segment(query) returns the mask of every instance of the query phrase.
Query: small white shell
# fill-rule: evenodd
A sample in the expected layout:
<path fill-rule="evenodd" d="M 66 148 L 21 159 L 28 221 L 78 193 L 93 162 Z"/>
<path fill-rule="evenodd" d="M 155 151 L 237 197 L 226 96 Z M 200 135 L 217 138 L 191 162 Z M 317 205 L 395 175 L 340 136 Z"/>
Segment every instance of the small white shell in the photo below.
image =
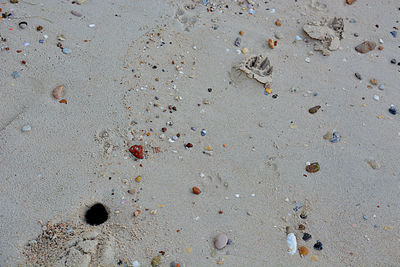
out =
<path fill-rule="evenodd" d="M 289 233 L 287 236 L 287 244 L 289 248 L 288 252 L 290 255 L 294 255 L 296 253 L 297 249 L 297 243 L 295 235 L 293 233 Z"/>

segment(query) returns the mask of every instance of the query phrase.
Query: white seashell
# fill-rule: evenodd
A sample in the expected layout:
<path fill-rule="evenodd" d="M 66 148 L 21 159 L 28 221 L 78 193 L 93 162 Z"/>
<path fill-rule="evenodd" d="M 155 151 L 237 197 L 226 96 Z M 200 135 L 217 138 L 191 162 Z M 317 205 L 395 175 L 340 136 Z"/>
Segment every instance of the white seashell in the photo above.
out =
<path fill-rule="evenodd" d="M 288 252 L 290 255 L 294 255 L 296 253 L 297 249 L 297 243 L 295 235 L 293 233 L 289 233 L 287 237 L 287 244 L 289 248 Z"/>

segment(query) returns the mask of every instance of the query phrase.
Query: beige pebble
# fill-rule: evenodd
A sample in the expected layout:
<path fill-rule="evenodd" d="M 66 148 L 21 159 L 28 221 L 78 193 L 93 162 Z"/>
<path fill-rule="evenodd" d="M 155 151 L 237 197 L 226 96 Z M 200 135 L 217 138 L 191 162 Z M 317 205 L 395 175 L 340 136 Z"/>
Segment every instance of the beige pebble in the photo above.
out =
<path fill-rule="evenodd" d="M 61 85 L 57 86 L 57 87 L 53 89 L 52 94 L 55 99 L 59 99 L 63 97 L 64 87 L 65 89 L 64 85 Z"/>

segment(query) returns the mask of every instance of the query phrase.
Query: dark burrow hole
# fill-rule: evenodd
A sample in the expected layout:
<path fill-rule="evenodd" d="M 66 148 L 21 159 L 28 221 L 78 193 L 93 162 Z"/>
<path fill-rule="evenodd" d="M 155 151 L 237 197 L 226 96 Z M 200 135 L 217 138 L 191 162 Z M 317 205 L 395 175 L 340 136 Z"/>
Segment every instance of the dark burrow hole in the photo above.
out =
<path fill-rule="evenodd" d="M 106 208 L 103 204 L 99 203 L 96 203 L 87 210 L 85 214 L 85 220 L 87 224 L 92 225 L 99 225 L 107 221 L 108 219 L 108 212 Z"/>

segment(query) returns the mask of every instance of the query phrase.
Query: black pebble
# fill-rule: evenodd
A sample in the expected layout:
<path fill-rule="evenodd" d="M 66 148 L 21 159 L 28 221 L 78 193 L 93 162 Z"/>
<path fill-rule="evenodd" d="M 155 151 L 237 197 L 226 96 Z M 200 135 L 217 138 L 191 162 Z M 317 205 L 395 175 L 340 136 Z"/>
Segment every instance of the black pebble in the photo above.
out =
<path fill-rule="evenodd" d="M 397 63 L 396 59 L 392 59 L 391 62 L 392 64 L 396 64 Z"/>
<path fill-rule="evenodd" d="M 394 115 L 398 114 L 397 113 L 397 111 L 395 107 L 391 106 L 389 109 L 389 112 Z"/>
<path fill-rule="evenodd" d="M 272 98 L 276 99 L 277 97 L 278 99 L 278 94 L 274 94 L 273 96 L 272 94 Z"/>
<path fill-rule="evenodd" d="M 314 249 L 319 250 L 319 251 L 323 249 L 323 247 L 322 243 L 318 240 L 317 241 L 314 245 L 314 247 L 313 245 Z"/>
<path fill-rule="evenodd" d="M 212 92 L 212 88 L 208 88 L 208 92 Z"/>
<path fill-rule="evenodd" d="M 307 241 L 311 239 L 313 237 L 308 233 L 304 233 L 303 237 L 301 238 L 305 241 Z"/>

